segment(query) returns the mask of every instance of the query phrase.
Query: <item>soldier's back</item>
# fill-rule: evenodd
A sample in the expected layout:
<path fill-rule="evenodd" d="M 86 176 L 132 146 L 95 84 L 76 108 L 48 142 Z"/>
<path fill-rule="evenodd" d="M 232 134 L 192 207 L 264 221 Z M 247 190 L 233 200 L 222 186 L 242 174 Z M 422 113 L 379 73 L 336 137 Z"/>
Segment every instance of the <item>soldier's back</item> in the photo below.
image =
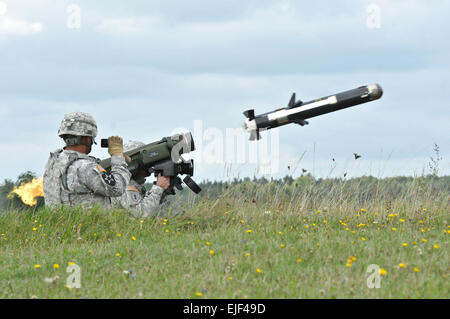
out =
<path fill-rule="evenodd" d="M 59 149 L 50 154 L 45 170 L 43 181 L 45 204 L 50 206 L 57 205 L 81 205 L 90 207 L 98 204 L 102 206 L 110 207 L 111 199 L 103 194 L 97 193 L 95 189 L 89 188 L 90 183 L 85 182 L 91 178 L 97 178 L 98 174 L 94 171 L 97 169 L 99 173 L 103 173 L 102 169 L 95 158 L 78 152 Z"/>

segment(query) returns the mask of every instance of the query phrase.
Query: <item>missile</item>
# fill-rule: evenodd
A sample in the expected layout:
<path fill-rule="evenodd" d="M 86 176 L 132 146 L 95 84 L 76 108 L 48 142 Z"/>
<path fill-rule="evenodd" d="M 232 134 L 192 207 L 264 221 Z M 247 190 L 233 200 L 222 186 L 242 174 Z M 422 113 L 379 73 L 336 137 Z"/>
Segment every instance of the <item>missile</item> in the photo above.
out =
<path fill-rule="evenodd" d="M 324 97 L 307 102 L 296 100 L 296 96 L 294 92 L 286 108 L 282 108 L 255 116 L 254 109 L 250 109 L 242 113 L 247 117 L 243 127 L 250 135 L 250 140 L 257 140 L 261 139 L 260 130 L 265 130 L 285 125 L 291 123 L 295 123 L 303 126 L 309 124 L 307 119 L 353 106 L 379 99 L 383 92 L 381 86 L 377 84 L 370 84 L 336 94 Z"/>

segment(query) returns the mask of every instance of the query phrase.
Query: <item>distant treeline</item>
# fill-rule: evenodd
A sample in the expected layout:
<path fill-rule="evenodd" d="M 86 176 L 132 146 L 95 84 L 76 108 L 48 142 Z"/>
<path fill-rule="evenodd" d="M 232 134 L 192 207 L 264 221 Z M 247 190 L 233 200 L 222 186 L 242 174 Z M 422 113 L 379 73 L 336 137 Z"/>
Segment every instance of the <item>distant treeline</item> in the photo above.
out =
<path fill-rule="evenodd" d="M 309 206 L 316 206 L 320 203 L 331 203 L 337 201 L 343 201 L 356 203 L 383 202 L 414 198 L 443 200 L 448 202 L 450 198 L 450 176 L 441 176 L 431 175 L 416 177 L 408 177 L 404 176 L 383 178 L 377 178 L 370 176 L 365 176 L 347 179 L 343 178 L 315 178 L 310 175 L 304 175 L 296 178 L 289 176 L 280 179 L 252 178 L 236 179 L 230 182 L 216 182 L 206 181 L 199 184 L 202 189 L 201 196 L 211 199 L 218 199 L 224 194 L 247 199 L 254 202 L 268 202 L 299 201 L 308 202 Z"/>
<path fill-rule="evenodd" d="M 384 201 L 394 200 L 414 196 L 420 196 L 431 198 L 438 196 L 448 201 L 450 197 L 450 176 L 425 175 L 417 177 L 400 177 L 377 178 L 370 176 L 365 176 L 347 179 L 343 178 L 315 178 L 308 174 L 295 178 L 288 176 L 280 179 L 254 178 L 235 179 L 227 182 L 219 181 L 204 181 L 198 184 L 203 189 L 198 198 L 216 199 L 221 198 L 224 194 L 244 198 L 250 201 L 269 201 L 275 198 L 286 200 L 296 199 L 314 202 L 350 200 L 355 202 Z M 44 205 L 43 197 L 38 198 L 38 204 L 31 208 L 25 205 L 17 195 L 10 192 L 15 188 L 37 177 L 35 173 L 28 171 L 19 175 L 16 181 L 5 179 L 0 185 L 0 212 L 10 209 L 29 209 L 34 210 Z M 185 197 L 190 194 L 190 190 L 183 190 L 180 194 Z M 145 188 L 150 189 L 152 184 L 147 183 Z"/>
<path fill-rule="evenodd" d="M 296 191 L 305 191 L 314 189 L 317 194 L 323 193 L 327 193 L 338 188 L 341 190 L 359 189 L 359 196 L 365 199 L 371 199 L 382 191 L 383 195 L 394 197 L 416 187 L 427 187 L 430 192 L 444 192 L 450 194 L 450 176 L 437 176 L 429 175 L 417 177 L 400 176 L 396 177 L 378 178 L 371 176 L 365 176 L 346 179 L 344 178 L 315 178 L 308 174 L 300 177 L 294 178 L 290 176 L 286 176 L 280 179 L 254 178 L 235 179 L 229 182 L 205 181 L 199 184 L 203 190 L 202 195 L 212 197 L 216 197 L 231 187 L 238 185 L 243 189 L 250 194 L 255 191 L 260 189 L 261 185 L 266 185 L 268 190 L 273 190 L 282 188 L 286 194 L 290 194 Z"/>

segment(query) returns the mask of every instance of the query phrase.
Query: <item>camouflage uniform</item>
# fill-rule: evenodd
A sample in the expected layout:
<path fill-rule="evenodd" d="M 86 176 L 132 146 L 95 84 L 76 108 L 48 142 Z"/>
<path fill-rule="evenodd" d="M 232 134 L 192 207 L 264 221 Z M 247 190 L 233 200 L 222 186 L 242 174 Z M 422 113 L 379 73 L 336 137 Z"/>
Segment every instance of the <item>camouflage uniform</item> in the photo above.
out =
<path fill-rule="evenodd" d="M 43 181 L 44 199 L 46 205 L 80 205 L 90 207 L 98 204 L 105 207 L 111 207 L 111 197 L 121 196 L 124 192 L 131 176 L 124 158 L 118 155 L 112 156 L 111 162 L 112 166 L 110 174 L 99 165 L 99 160 L 91 156 L 74 151 L 59 149 L 54 152 L 50 153 L 50 157 L 46 165 Z M 94 119 L 87 113 L 76 112 L 65 115 L 58 133 L 62 138 L 66 135 L 77 136 L 89 136 L 94 139 L 97 134 L 97 128 Z"/>
<path fill-rule="evenodd" d="M 113 198 L 112 201 L 114 205 L 129 210 L 134 217 L 141 218 L 145 218 L 150 216 L 155 217 L 165 217 L 178 215 L 180 210 L 176 210 L 173 214 L 170 207 L 170 203 L 167 199 L 167 197 L 163 195 L 164 189 L 155 184 L 149 191 L 146 191 L 144 186 L 145 178 L 142 178 L 138 181 L 132 178 L 124 194 L 120 197 Z M 145 145 L 145 143 L 134 141 L 130 141 L 124 145 L 124 151 L 125 153 L 138 147 Z"/>
<path fill-rule="evenodd" d="M 164 189 L 156 185 L 153 185 L 150 191 L 146 191 L 143 185 L 138 183 L 133 179 L 131 179 L 124 194 L 120 197 L 113 198 L 112 201 L 115 206 L 119 206 L 128 210 L 134 217 L 143 218 L 151 216 L 159 216 L 164 215 L 162 208 L 168 205 L 164 199 L 161 203 L 161 200 Z"/>

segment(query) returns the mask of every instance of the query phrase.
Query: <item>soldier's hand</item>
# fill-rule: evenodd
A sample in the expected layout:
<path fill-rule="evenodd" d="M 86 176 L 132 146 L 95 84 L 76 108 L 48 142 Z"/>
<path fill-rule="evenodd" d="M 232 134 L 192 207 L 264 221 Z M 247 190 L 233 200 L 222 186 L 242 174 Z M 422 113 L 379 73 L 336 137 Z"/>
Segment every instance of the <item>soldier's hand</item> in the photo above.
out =
<path fill-rule="evenodd" d="M 170 185 L 170 178 L 165 176 L 162 176 L 161 173 L 159 175 L 158 173 L 156 185 L 164 189 L 165 191 Z"/>
<path fill-rule="evenodd" d="M 112 136 L 108 138 L 108 152 L 111 156 L 116 155 L 123 156 L 123 140 L 121 137 L 117 136 Z"/>

